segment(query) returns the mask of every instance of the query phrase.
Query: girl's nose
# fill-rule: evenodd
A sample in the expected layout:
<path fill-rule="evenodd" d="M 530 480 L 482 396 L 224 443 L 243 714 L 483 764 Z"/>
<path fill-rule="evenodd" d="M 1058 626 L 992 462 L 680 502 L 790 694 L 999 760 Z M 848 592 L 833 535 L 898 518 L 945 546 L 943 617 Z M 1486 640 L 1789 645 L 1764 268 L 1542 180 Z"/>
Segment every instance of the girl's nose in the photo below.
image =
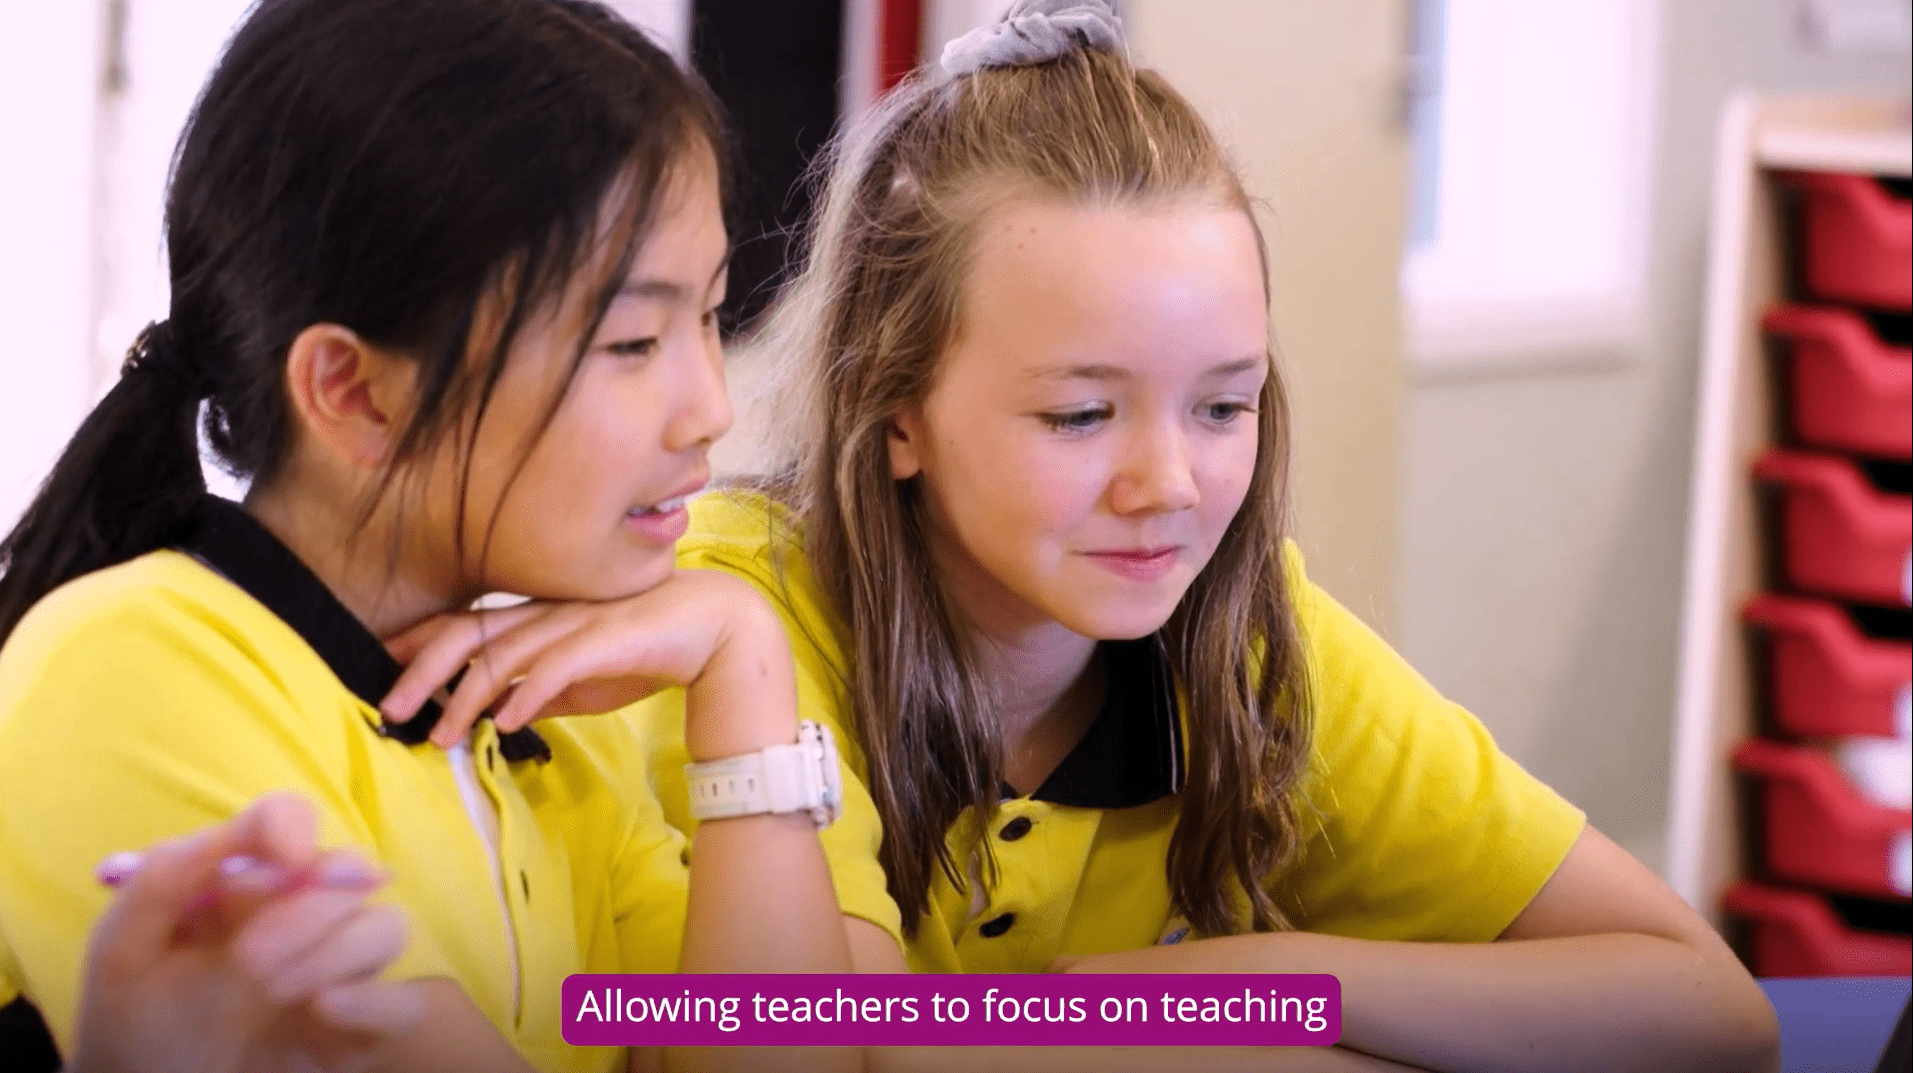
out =
<path fill-rule="evenodd" d="M 724 360 L 721 346 L 714 340 L 702 346 L 702 352 L 690 363 L 691 367 L 665 431 L 665 447 L 676 452 L 702 446 L 707 447 L 732 427 L 733 415 L 724 377 Z"/>
<path fill-rule="evenodd" d="M 1193 471 L 1189 440 L 1184 430 L 1167 420 L 1141 431 L 1117 474 L 1111 490 L 1112 508 L 1118 514 L 1167 513 L 1194 508 L 1200 497 Z"/>

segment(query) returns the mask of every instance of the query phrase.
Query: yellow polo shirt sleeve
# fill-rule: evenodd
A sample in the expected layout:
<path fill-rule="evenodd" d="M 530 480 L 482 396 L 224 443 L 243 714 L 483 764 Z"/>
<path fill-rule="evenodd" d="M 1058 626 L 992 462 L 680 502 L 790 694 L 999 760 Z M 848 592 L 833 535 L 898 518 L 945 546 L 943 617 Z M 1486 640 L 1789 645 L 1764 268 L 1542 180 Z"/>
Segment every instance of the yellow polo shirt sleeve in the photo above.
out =
<path fill-rule="evenodd" d="M 217 617 L 176 591 L 116 586 L 103 572 L 77 581 L 36 606 L 0 650 L 0 783 L 7 803 L 0 813 L 0 910 L 24 985 L 63 1049 L 71 1046 L 87 941 L 110 896 L 95 880 L 95 865 L 112 852 L 139 848 L 229 819 L 265 791 L 290 790 L 302 793 L 318 812 L 320 845 L 372 846 L 371 833 L 352 805 L 345 751 L 354 746 L 336 723 L 328 727 L 303 715 L 271 673 Z M 443 956 L 415 928 L 408 948 L 387 974 L 393 979 L 450 974 Z"/>
<path fill-rule="evenodd" d="M 1487 941 L 1496 938 L 1529 903 L 1566 856 L 1586 824 L 1584 814 L 1502 752 L 1476 717 L 1443 697 L 1371 630 L 1303 575 L 1301 558 L 1291 547 L 1290 570 L 1315 704 L 1314 757 L 1301 791 L 1301 857 L 1272 882 L 1272 890 L 1299 929 L 1378 940 Z"/>

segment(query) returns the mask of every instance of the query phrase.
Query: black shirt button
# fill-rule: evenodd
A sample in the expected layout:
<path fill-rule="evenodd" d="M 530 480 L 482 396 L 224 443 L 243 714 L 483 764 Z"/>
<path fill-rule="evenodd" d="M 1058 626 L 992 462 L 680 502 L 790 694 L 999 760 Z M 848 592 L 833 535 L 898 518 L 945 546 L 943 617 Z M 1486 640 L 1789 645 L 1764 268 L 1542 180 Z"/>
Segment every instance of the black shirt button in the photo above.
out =
<path fill-rule="evenodd" d="M 980 934 L 986 938 L 993 938 L 998 937 L 1006 933 L 1014 923 L 1015 913 L 1006 913 L 985 923 L 979 927 Z"/>
<path fill-rule="evenodd" d="M 1032 821 L 1027 817 L 1020 816 L 1007 823 L 1000 831 L 1000 838 L 1007 842 L 1013 842 L 1019 840 L 1029 833 L 1033 825 Z"/>

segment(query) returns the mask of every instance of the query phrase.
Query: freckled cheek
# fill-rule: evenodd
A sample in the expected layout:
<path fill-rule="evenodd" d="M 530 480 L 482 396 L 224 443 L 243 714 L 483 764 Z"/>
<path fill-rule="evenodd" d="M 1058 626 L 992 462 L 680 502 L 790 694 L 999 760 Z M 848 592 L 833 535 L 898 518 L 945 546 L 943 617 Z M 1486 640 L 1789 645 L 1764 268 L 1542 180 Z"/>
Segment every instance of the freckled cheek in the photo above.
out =
<path fill-rule="evenodd" d="M 1248 490 L 1254 476 L 1253 443 L 1249 451 L 1234 451 L 1219 458 L 1198 477 L 1204 528 L 1212 543 L 1220 539 L 1222 533 L 1244 504 Z"/>
<path fill-rule="evenodd" d="M 1107 482 L 1100 467 L 1087 458 L 1066 457 L 1036 459 L 1010 463 L 1003 472 L 1015 474 L 1017 497 L 1011 508 L 1020 522 L 1020 528 L 1033 539 L 1068 543 L 1074 531 L 1098 511 Z"/>

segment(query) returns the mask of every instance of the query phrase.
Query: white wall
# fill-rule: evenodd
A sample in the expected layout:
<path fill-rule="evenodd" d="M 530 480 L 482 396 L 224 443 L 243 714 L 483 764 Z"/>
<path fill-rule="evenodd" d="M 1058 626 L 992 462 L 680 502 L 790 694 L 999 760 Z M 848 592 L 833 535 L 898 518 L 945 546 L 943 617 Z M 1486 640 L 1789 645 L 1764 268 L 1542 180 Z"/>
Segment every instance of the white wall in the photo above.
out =
<path fill-rule="evenodd" d="M 1402 0 L 1321 3 L 1299 0 L 1127 0 L 1120 7 L 1138 61 L 1159 69 L 1216 127 L 1237 155 L 1268 239 L 1274 295 L 1270 314 L 1294 414 L 1293 477 L 1298 536 L 1312 578 L 1386 636 L 1392 635 L 1400 503 L 1401 428 L 1405 375 L 1401 354 L 1398 282 L 1406 216 L 1408 144 L 1403 112 L 1408 11 Z"/>
<path fill-rule="evenodd" d="M 164 186 L 172 149 L 202 80 L 244 4 L 241 0 L 127 0 L 123 26 L 110 26 L 105 0 L 15 6 L 0 48 L 0 137 L 8 165 L 0 168 L 0 247 L 11 254 L 0 267 L 0 322 L 10 326 L 0 370 L 0 526 L 10 527 L 93 402 L 111 384 L 126 349 L 145 322 L 165 316 L 168 295 L 160 229 Z M 115 65 L 120 77 L 109 83 L 108 70 Z"/>
<path fill-rule="evenodd" d="M 1794 0 L 1659 0 L 1659 54 L 1642 345 L 1613 363 L 1576 369 L 1557 366 L 1471 378 L 1423 380 L 1411 389 L 1407 421 L 1396 642 L 1436 685 L 1481 716 L 1512 755 L 1588 809 L 1594 822 L 1655 866 L 1661 863 L 1694 400 L 1713 130 L 1722 100 L 1740 85 L 1771 92 L 1847 88 L 1908 93 L 1908 56 L 1818 53 L 1800 34 L 1802 9 Z"/>
<path fill-rule="evenodd" d="M 99 4 L 68 2 L 14 5 L 9 9 L 7 30 L 0 41 L 0 155 L 0 305 L 0 324 L 6 325 L 0 351 L 0 528 L 10 528 L 88 405 L 95 384 L 90 356 L 98 274 L 93 240 L 95 105 L 102 76 L 100 54 L 104 31 Z"/>

